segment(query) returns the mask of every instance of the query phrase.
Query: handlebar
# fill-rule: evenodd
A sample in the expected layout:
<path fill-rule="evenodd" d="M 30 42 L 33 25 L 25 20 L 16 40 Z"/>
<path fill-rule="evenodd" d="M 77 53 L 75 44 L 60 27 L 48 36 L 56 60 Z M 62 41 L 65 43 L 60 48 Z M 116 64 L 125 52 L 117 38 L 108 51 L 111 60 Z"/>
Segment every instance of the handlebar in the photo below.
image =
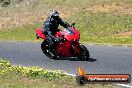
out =
<path fill-rule="evenodd" d="M 63 42 L 67 39 L 64 38 L 64 36 L 63 34 L 61 39 L 60 37 L 60 41 Z"/>

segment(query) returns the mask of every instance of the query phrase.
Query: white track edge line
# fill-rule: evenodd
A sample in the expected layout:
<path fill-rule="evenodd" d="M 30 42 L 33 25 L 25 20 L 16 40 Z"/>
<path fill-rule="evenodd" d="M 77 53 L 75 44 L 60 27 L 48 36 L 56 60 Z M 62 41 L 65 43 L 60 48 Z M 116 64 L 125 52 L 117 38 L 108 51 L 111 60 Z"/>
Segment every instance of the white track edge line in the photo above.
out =
<path fill-rule="evenodd" d="M 123 86 L 128 88 L 132 88 L 132 86 L 130 85 L 122 84 L 118 84 L 116 85 Z"/>

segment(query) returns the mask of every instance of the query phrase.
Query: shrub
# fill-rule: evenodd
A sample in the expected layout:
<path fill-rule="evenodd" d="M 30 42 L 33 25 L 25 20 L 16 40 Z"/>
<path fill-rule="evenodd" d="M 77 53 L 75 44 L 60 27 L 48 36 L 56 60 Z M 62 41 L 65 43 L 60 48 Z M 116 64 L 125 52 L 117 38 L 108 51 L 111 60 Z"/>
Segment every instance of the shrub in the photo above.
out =
<path fill-rule="evenodd" d="M 10 5 L 11 1 L 9 0 L 0 0 L 0 4 L 5 7 L 9 5 Z"/>

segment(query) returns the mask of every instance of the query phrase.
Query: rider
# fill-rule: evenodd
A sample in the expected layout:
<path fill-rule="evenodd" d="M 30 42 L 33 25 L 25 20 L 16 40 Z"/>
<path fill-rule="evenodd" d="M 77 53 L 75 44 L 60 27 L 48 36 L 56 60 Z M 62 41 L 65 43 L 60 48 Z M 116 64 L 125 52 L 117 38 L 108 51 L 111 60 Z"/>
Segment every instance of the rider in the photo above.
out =
<path fill-rule="evenodd" d="M 58 11 L 54 10 L 51 10 L 50 17 L 49 15 L 44 23 L 43 29 L 43 33 L 49 41 L 51 47 L 52 49 L 55 42 L 59 42 L 61 40 L 53 35 L 56 33 L 56 32 L 58 28 L 59 24 L 65 28 L 69 27 L 68 26 L 68 24 L 62 20 L 59 16 L 59 15 Z"/>

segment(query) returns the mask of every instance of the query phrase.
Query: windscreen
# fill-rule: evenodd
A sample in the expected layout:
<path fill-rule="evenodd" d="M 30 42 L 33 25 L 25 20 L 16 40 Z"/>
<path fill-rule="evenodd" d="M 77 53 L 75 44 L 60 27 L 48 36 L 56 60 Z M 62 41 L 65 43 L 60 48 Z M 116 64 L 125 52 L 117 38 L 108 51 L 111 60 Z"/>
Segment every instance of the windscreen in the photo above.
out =
<path fill-rule="evenodd" d="M 64 28 L 64 30 L 63 31 L 68 33 L 69 34 L 74 34 L 74 31 L 70 28 Z"/>

